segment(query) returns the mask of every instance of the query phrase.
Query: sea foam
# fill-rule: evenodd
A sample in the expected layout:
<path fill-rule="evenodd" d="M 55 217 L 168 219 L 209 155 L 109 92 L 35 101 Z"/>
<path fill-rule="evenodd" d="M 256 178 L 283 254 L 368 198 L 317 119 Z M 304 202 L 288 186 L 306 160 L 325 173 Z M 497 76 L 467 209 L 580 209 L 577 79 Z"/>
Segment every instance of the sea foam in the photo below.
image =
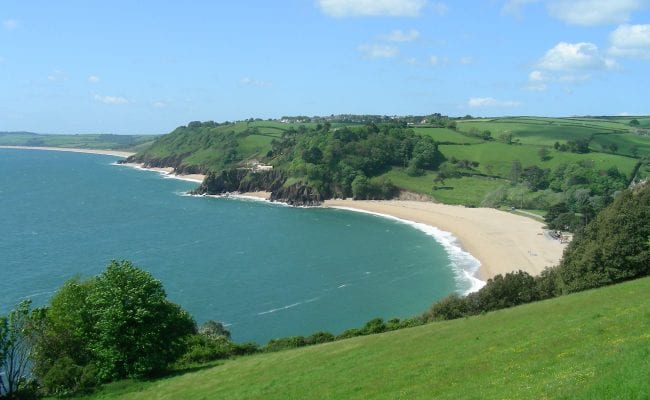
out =
<path fill-rule="evenodd" d="M 392 220 L 404 224 L 406 224 L 434 238 L 444 248 L 450 259 L 450 263 L 459 292 L 465 295 L 480 290 L 486 283 L 476 277 L 480 266 L 480 261 L 463 249 L 458 240 L 452 233 L 441 230 L 436 227 L 421 223 L 403 219 L 390 215 L 370 211 L 347 207 L 337 206 L 331 206 L 330 208 L 362 213 Z"/>

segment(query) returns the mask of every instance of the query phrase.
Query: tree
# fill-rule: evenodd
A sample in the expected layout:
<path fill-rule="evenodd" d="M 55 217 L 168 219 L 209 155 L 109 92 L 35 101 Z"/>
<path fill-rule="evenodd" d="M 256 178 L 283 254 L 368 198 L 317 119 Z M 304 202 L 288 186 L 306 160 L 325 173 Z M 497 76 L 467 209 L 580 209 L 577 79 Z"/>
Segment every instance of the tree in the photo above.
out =
<path fill-rule="evenodd" d="M 611 143 L 608 145 L 608 149 L 609 149 L 611 153 L 616 153 L 618 149 L 618 145 L 615 143 Z"/>
<path fill-rule="evenodd" d="M 505 133 L 500 135 L 499 136 L 499 140 L 503 142 L 504 143 L 511 145 L 513 140 L 513 135 L 510 133 Z"/>
<path fill-rule="evenodd" d="M 226 329 L 222 323 L 212 320 L 208 320 L 203 324 L 199 330 L 199 334 L 200 334 L 212 337 L 224 337 L 229 339 L 231 335 L 230 331 Z"/>
<path fill-rule="evenodd" d="M 365 199 L 369 191 L 370 184 L 368 178 L 362 174 L 358 174 L 354 179 L 351 185 L 352 187 L 353 198 L 356 200 L 361 199 Z"/>
<path fill-rule="evenodd" d="M 521 162 L 518 160 L 516 160 L 512 162 L 510 174 L 510 180 L 513 185 L 519 182 L 523 170 Z"/>
<path fill-rule="evenodd" d="M 640 122 L 636 119 L 632 119 L 629 123 L 630 126 L 632 126 L 636 127 L 640 125 Z"/>
<path fill-rule="evenodd" d="M 195 332 L 195 323 L 189 315 L 177 305 L 168 301 L 161 282 L 153 278 L 150 273 L 139 269 L 127 261 L 112 261 L 105 272 L 97 277 L 92 291 L 88 297 L 90 315 L 94 323 L 96 340 L 90 345 L 98 367 L 99 378 L 110 379 L 147 376 L 164 370 L 168 364 L 178 358 L 184 352 L 183 337 Z"/>
<path fill-rule="evenodd" d="M 549 159 L 550 157 L 550 152 L 547 148 L 543 147 L 539 149 L 537 153 L 541 161 L 545 161 Z"/>
<path fill-rule="evenodd" d="M 56 395 L 67 395 L 87 387 L 94 386 L 97 382 L 92 364 L 92 356 L 89 345 L 93 337 L 93 328 L 86 299 L 92 289 L 93 279 L 83 282 L 75 278 L 66 282 L 51 299 L 49 307 L 43 310 L 41 323 L 41 328 L 34 344 L 33 370 L 47 394 Z"/>
<path fill-rule="evenodd" d="M 549 171 L 542 169 L 535 165 L 526 168 L 523 170 L 521 175 L 525 181 L 530 190 L 535 191 L 545 189 L 548 187 L 548 177 Z"/>
<path fill-rule="evenodd" d="M 486 141 L 488 141 L 492 140 L 492 135 L 491 131 L 488 130 L 484 130 L 481 134 L 481 138 Z"/>
<path fill-rule="evenodd" d="M 35 341 L 34 372 L 48 394 L 67 394 L 99 382 L 129 377 L 143 377 L 159 373 L 184 353 L 186 346 L 185 338 L 196 331 L 195 323 L 186 311 L 167 300 L 162 284 L 148 273 L 136 267 L 127 261 L 112 261 L 102 274 L 86 281 L 70 280 L 57 292 L 44 312 L 42 328 Z"/>
<path fill-rule="evenodd" d="M 30 308 L 31 304 L 31 300 L 24 300 L 17 305 L 7 316 L 0 316 L 0 396 L 5 395 L 7 399 L 20 398 L 18 394 L 29 382 L 29 365 L 31 350 L 32 329 Z"/>
<path fill-rule="evenodd" d="M 588 225 L 568 246 L 559 267 L 559 273 L 569 292 L 577 291 L 605 285 L 634 278 L 650 275 L 650 244 L 648 240 L 650 233 L 650 183 L 637 188 L 624 191 Z"/>

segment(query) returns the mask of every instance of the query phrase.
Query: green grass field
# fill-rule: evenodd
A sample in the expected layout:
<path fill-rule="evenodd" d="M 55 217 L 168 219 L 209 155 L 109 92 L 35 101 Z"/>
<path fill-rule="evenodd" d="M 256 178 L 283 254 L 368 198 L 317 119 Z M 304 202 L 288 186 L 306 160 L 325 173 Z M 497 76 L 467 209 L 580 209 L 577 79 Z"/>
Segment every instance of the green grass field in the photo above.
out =
<path fill-rule="evenodd" d="M 466 135 L 450 129 L 444 128 L 414 128 L 415 133 L 422 135 L 429 136 L 433 138 L 436 142 L 445 143 L 468 144 L 474 144 L 481 143 L 484 141 L 478 138 Z"/>
<path fill-rule="evenodd" d="M 106 386 L 90 398 L 95 399 L 434 399 L 646 399 L 650 390 L 650 303 L 647 298 L 650 287 L 650 277 L 618 285 L 459 320 L 434 323 L 419 327 L 282 352 L 244 357 L 176 376 L 148 382 L 125 381 Z"/>
<path fill-rule="evenodd" d="M 490 142 L 477 145 L 466 146 L 450 145 L 440 145 L 439 149 L 447 159 L 454 157 L 460 160 L 466 159 L 479 162 L 478 171 L 485 174 L 505 177 L 509 176 L 512 164 L 515 160 L 519 160 L 524 168 L 533 165 L 537 165 L 541 168 L 553 168 L 563 163 L 586 161 L 593 162 L 595 168 L 605 170 L 613 166 L 629 176 L 637 162 L 634 158 L 612 154 L 592 152 L 585 154 L 580 154 L 550 150 L 548 160 L 542 161 L 538 154 L 539 146 L 509 145 L 502 143 Z"/>
<path fill-rule="evenodd" d="M 139 151 L 151 145 L 158 136 L 150 135 L 113 135 L 91 134 L 69 135 L 53 135 L 29 133 L 4 132 L 0 132 L 0 145 L 11 146 L 31 146 L 54 147 L 79 148 L 107 150 Z"/>
<path fill-rule="evenodd" d="M 447 204 L 454 204 L 472 206 L 480 206 L 481 201 L 487 194 L 504 185 L 509 183 L 502 179 L 475 177 L 469 177 L 451 178 L 444 181 L 444 183 L 434 183 L 435 173 L 431 172 L 426 173 L 422 176 L 412 177 L 405 173 L 403 168 L 395 168 L 382 176 L 390 179 L 397 186 L 408 191 L 425 194 L 430 196 L 435 200 Z"/>

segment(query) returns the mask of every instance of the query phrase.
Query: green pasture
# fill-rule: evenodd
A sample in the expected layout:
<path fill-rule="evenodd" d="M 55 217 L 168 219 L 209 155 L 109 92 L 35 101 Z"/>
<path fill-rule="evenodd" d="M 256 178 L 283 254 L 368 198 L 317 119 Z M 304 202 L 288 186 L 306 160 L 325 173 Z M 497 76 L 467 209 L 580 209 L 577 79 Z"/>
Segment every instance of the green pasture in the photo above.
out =
<path fill-rule="evenodd" d="M 463 177 L 446 179 L 444 182 L 439 182 L 433 183 L 437 173 L 428 172 L 421 176 L 414 177 L 410 176 L 402 168 L 395 168 L 382 176 L 389 178 L 398 188 L 408 191 L 425 194 L 430 196 L 437 201 L 447 204 L 457 204 L 471 206 L 480 206 L 482 199 L 489 193 L 504 185 L 509 183 L 502 179 L 478 177 Z"/>
<path fill-rule="evenodd" d="M 431 323 L 423 326 L 275 353 L 248 356 L 165 378 L 144 382 L 125 381 L 106 386 L 89 399 L 419 399 L 646 399 L 650 389 L 650 303 L 646 300 L 650 287 L 650 277 L 617 285 L 458 320 Z"/>
<path fill-rule="evenodd" d="M 486 175 L 497 176 L 505 178 L 509 177 L 512 165 L 515 160 L 519 160 L 524 168 L 535 165 L 541 168 L 553 168 L 563 163 L 584 161 L 592 162 L 595 168 L 605 170 L 613 166 L 629 176 L 637 162 L 635 159 L 618 155 L 592 152 L 584 154 L 579 154 L 567 152 L 560 152 L 549 148 L 549 154 L 547 159 L 542 161 L 538 153 L 540 146 L 511 145 L 495 142 L 481 144 L 468 146 L 448 145 L 440 145 L 439 149 L 448 161 L 453 157 L 459 160 L 469 160 L 479 162 L 478 171 Z"/>
<path fill-rule="evenodd" d="M 61 135 L 26 133 L 0 132 L 0 145 L 9 146 L 61 147 L 107 150 L 138 151 L 150 145 L 158 137 L 153 135 L 120 135 L 98 134 Z"/>
<path fill-rule="evenodd" d="M 445 128 L 414 128 L 414 132 L 421 135 L 425 136 L 429 136 L 433 138 L 436 142 L 446 143 L 467 144 L 471 144 L 482 143 L 483 140 L 475 137 L 469 136 L 465 134 L 449 129 Z"/>

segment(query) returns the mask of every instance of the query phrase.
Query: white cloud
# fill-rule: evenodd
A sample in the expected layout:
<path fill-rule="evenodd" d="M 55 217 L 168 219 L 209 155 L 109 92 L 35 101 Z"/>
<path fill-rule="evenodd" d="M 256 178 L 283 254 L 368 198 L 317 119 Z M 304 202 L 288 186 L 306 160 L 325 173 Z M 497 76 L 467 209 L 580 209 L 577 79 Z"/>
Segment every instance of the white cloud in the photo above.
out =
<path fill-rule="evenodd" d="M 128 104 L 129 100 L 123 97 L 119 96 L 107 96 L 97 95 L 97 94 L 94 96 L 94 100 L 105 104 L 115 105 Z"/>
<path fill-rule="evenodd" d="M 90 75 L 87 79 L 89 83 L 96 83 L 100 82 L 100 78 L 98 76 L 94 75 Z"/>
<path fill-rule="evenodd" d="M 52 74 L 48 75 L 47 79 L 52 82 L 62 82 L 67 80 L 68 78 L 66 74 L 62 71 L 58 70 L 55 70 Z"/>
<path fill-rule="evenodd" d="M 427 2 L 426 0 L 318 0 L 318 4 L 322 12 L 330 16 L 340 18 L 345 17 L 368 16 L 389 16 L 416 17 L 420 15 Z"/>
<path fill-rule="evenodd" d="M 358 47 L 359 51 L 369 58 L 391 58 L 396 57 L 399 53 L 399 48 L 394 46 L 386 45 L 362 45 Z"/>
<path fill-rule="evenodd" d="M 3 20 L 2 22 L 2 25 L 5 30 L 12 31 L 18 28 L 20 25 L 19 21 L 11 19 L 7 20 Z"/>
<path fill-rule="evenodd" d="M 483 107 L 500 107 L 505 108 L 518 107 L 522 104 L 520 102 L 509 100 L 498 100 L 494 98 L 490 97 L 478 97 L 476 98 L 471 98 L 468 100 L 468 104 L 470 107 L 474 107 L 478 108 Z"/>
<path fill-rule="evenodd" d="M 597 46 L 592 43 L 585 42 L 573 43 L 560 42 L 554 47 L 546 52 L 545 56 L 538 62 L 538 67 L 542 69 L 554 71 L 591 70 L 614 69 L 619 65 L 612 59 L 605 58 L 600 52 Z"/>
<path fill-rule="evenodd" d="M 556 79 L 560 82 L 575 84 L 583 83 L 588 81 L 592 78 L 590 74 L 567 74 L 565 75 L 561 75 Z"/>
<path fill-rule="evenodd" d="M 153 105 L 156 108 L 165 108 L 167 105 L 167 103 L 163 101 L 156 101 L 158 102 L 154 102 Z"/>
<path fill-rule="evenodd" d="M 475 59 L 473 57 L 469 56 L 464 56 L 466 57 L 461 57 L 460 62 L 461 64 L 466 65 L 474 64 L 475 63 Z"/>
<path fill-rule="evenodd" d="M 398 29 L 393 31 L 389 34 L 384 36 L 385 39 L 392 42 L 410 42 L 415 40 L 419 38 L 420 34 L 416 29 L 412 29 L 407 32 Z"/>
<path fill-rule="evenodd" d="M 555 18 L 562 20 L 567 24 L 589 26 L 614 23 L 623 23 L 630 19 L 631 14 L 636 11 L 641 10 L 650 6 L 650 0 L 544 0 L 548 14 Z M 502 7 L 502 14 L 507 14 L 521 17 L 522 10 L 526 5 L 534 3 L 542 2 L 542 0 L 507 0 Z"/>
<path fill-rule="evenodd" d="M 533 70 L 529 75 L 529 81 L 534 82 L 543 82 L 548 80 L 548 79 L 543 72 L 537 70 Z"/>
<path fill-rule="evenodd" d="M 594 25 L 625 22 L 629 19 L 632 12 L 642 9 L 648 6 L 648 0 L 574 0 L 570 1 L 560 0 L 554 0 L 547 3 L 547 8 L 550 15 L 570 24 L 591 26 Z"/>
<path fill-rule="evenodd" d="M 528 80 L 528 84 L 524 88 L 531 91 L 543 91 L 547 90 L 547 82 L 552 79 L 543 72 L 538 70 L 533 70 L 529 75 Z"/>
<path fill-rule="evenodd" d="M 621 25 L 616 30 L 611 33 L 609 38 L 610 42 L 609 54 L 619 57 L 650 59 L 650 25 Z"/>
<path fill-rule="evenodd" d="M 448 6 L 445 3 L 441 2 L 434 2 L 431 6 L 431 7 L 436 15 L 443 16 L 447 14 L 449 10 Z"/>
<path fill-rule="evenodd" d="M 528 4 L 537 2 L 540 0 L 507 0 L 501 10 L 502 14 L 512 15 L 517 16 L 521 16 L 521 12 L 524 6 Z"/>
<path fill-rule="evenodd" d="M 429 61 L 432 66 L 442 66 L 448 64 L 449 61 L 447 57 L 439 57 L 434 55 L 430 57 Z"/>
<path fill-rule="evenodd" d="M 271 82 L 259 80 L 248 77 L 243 77 L 245 78 L 240 79 L 240 84 L 244 85 L 244 86 L 265 87 L 271 87 L 272 83 Z"/>

